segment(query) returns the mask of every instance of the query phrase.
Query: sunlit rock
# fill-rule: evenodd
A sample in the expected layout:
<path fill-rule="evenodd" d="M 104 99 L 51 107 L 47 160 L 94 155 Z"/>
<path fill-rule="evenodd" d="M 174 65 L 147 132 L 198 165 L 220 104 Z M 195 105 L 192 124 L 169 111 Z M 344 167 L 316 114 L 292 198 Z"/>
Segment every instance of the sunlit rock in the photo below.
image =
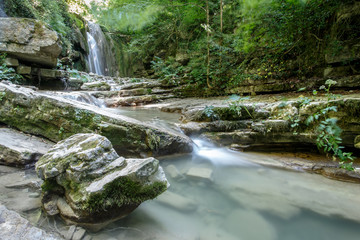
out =
<path fill-rule="evenodd" d="M 45 137 L 56 142 L 77 133 L 84 133 L 95 132 L 107 137 L 111 142 L 118 153 L 125 154 L 132 156 L 138 156 L 142 153 L 153 156 L 177 153 L 192 152 L 192 141 L 186 136 L 178 132 L 171 131 L 130 118 L 112 113 L 101 108 L 87 104 L 80 103 L 60 96 L 49 95 L 26 88 L 3 82 L 0 85 L 0 122 L 4 123 L 17 128 L 22 131 Z"/>
<path fill-rule="evenodd" d="M 58 143 L 45 155 L 37 162 L 36 167 L 37 172 L 40 178 L 44 179 L 43 189 L 45 193 L 43 200 L 45 205 L 48 199 L 56 204 L 61 216 L 68 222 L 76 224 L 94 230 L 98 230 L 108 224 L 127 215 L 144 201 L 154 198 L 163 192 L 167 189 L 168 183 L 164 173 L 162 169 L 159 165 L 159 161 L 153 158 L 141 159 L 127 159 L 118 156 L 109 140 L 102 136 L 95 134 L 76 134 L 69 138 Z M 53 198 L 54 195 L 59 196 L 58 200 Z"/>
<path fill-rule="evenodd" d="M 55 31 L 51 30 L 42 22 L 34 19 L 18 18 L 0 18 L 0 52 L 6 53 L 10 56 L 14 57 L 22 61 L 38 64 L 42 66 L 51 67 L 56 67 L 58 57 L 61 52 L 60 39 Z"/>

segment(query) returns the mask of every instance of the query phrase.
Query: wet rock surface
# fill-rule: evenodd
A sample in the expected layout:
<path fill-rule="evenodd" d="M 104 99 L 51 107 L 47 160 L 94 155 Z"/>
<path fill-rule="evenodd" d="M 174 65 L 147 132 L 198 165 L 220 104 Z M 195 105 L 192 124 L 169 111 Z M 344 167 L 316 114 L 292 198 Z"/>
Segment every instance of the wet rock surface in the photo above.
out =
<path fill-rule="evenodd" d="M 141 159 L 126 159 L 117 155 L 109 140 L 97 134 L 77 134 L 60 142 L 38 161 L 36 165 L 37 174 L 45 181 L 42 188 L 46 191 L 43 201 L 45 208 L 54 212 L 52 206 L 56 206 L 61 215 L 67 222 L 76 224 L 95 231 L 100 229 L 110 223 L 127 215 L 144 201 L 154 198 L 167 189 L 168 183 L 164 173 L 157 160 L 153 158 Z"/>
<path fill-rule="evenodd" d="M 58 240 L 63 239 L 56 234 L 46 233 L 45 231 L 35 227 L 30 224 L 29 221 L 23 218 L 17 213 L 13 211 L 9 210 L 4 206 L 0 204 L 0 225 L 1 239 L 14 240 L 22 239 L 27 240 Z"/>
<path fill-rule="evenodd" d="M 23 61 L 37 64 L 48 67 L 56 67 L 58 57 L 61 52 L 60 40 L 56 32 L 51 30 L 42 22 L 34 19 L 18 18 L 4 18 L 0 18 L 0 52 L 6 53 L 11 56 Z"/>
<path fill-rule="evenodd" d="M 22 133 L 13 129 L 5 128 L 0 128 L 0 164 L 22 167 L 29 167 L 32 165 L 53 146 L 54 143 L 37 137 Z"/>
<path fill-rule="evenodd" d="M 70 100 L 57 96 L 53 96 L 42 93 L 26 88 L 3 82 L 0 85 L 0 90 L 3 94 L 0 107 L 0 121 L 23 131 L 45 137 L 55 142 L 80 132 L 98 132 L 105 136 L 110 140 L 117 151 L 131 156 L 137 156 L 141 153 L 156 155 L 163 155 L 173 153 L 192 152 L 192 141 L 186 136 L 180 133 L 163 129 L 158 127 L 141 122 L 131 118 L 113 114 L 100 108 Z"/>

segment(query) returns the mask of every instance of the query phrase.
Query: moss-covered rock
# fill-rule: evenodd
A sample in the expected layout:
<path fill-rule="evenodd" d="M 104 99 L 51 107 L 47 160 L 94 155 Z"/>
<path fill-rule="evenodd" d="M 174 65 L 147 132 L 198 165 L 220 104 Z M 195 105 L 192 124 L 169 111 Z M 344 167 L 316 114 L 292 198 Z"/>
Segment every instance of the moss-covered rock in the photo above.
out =
<path fill-rule="evenodd" d="M 133 156 L 137 156 L 141 153 L 159 155 L 188 152 L 192 152 L 192 141 L 187 137 L 179 133 L 172 132 L 144 123 L 138 121 L 134 119 L 110 113 L 103 109 L 73 101 L 65 99 L 59 96 L 52 96 L 8 83 L 0 83 L 0 92 L 4 93 L 0 101 L 0 122 L 5 123 L 26 132 L 42 136 L 56 142 L 77 133 L 100 133 L 109 139 L 118 153 L 127 154 Z"/>
<path fill-rule="evenodd" d="M 0 39 L 0 52 L 7 53 L 8 55 L 33 64 L 40 64 L 41 66 L 52 67 L 56 67 L 57 61 L 62 49 L 60 45 L 60 40 L 56 32 L 50 29 L 42 22 L 34 19 L 18 18 L 0 18 L 0 30 L 1 34 Z"/>
<path fill-rule="evenodd" d="M 127 159 L 118 156 L 109 140 L 104 137 L 97 134 L 76 134 L 69 138 L 60 142 L 55 146 L 37 162 L 36 167 L 37 172 L 40 178 L 44 179 L 43 190 L 45 195 L 43 200 L 44 204 L 48 204 L 49 200 L 55 201 L 61 216 L 66 220 L 91 229 L 96 230 L 111 222 L 127 215 L 144 201 L 154 198 L 166 190 L 168 185 L 166 178 L 162 169 L 159 165 L 159 161 L 153 158 L 141 159 Z M 54 199 L 53 195 L 57 195 Z"/>

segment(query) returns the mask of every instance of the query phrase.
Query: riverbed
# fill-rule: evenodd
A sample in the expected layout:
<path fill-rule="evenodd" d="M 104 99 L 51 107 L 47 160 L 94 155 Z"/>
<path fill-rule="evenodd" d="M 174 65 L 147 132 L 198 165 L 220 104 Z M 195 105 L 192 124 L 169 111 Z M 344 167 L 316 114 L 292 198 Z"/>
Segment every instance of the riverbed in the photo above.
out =
<path fill-rule="evenodd" d="M 236 239 L 253 240 L 282 239 L 287 240 L 298 239 L 317 240 L 360 239 L 360 189 L 358 184 L 343 182 L 329 179 L 317 174 L 308 173 L 301 170 L 285 170 L 275 165 L 282 158 L 288 158 L 292 156 L 280 156 L 276 154 L 238 152 L 219 147 L 200 139 L 193 139 L 196 146 L 192 154 L 164 157 L 160 159 L 170 184 L 169 190 L 158 198 L 144 203 L 129 216 L 110 225 L 99 233 L 88 233 L 94 240 L 111 239 L 142 239 L 146 240 L 153 239 L 205 240 L 220 239 L 229 240 Z M 35 179 L 35 173 L 31 169 L 25 172 L 2 166 L 0 186 L 1 194 L 0 201 L 10 209 L 19 211 L 34 224 L 50 231 L 66 231 L 66 227 L 61 219 L 48 217 L 41 213 L 39 206 L 40 199 L 30 185 L 20 188 L 7 188 L 3 186 L 27 179 Z M 178 131 L 176 124 L 179 118 L 178 114 L 163 113 L 153 110 L 142 110 L 138 108 L 107 109 L 108 110 Z M 272 167 L 260 163 L 267 163 Z"/>

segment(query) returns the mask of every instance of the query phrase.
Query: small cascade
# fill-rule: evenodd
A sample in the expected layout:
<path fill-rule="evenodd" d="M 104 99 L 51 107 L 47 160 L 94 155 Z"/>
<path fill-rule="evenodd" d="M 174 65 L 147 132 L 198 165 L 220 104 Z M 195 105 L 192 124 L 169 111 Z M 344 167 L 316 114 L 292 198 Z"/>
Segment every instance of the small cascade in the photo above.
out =
<path fill-rule="evenodd" d="M 235 152 L 228 149 L 215 146 L 213 143 L 200 139 L 192 139 L 195 145 L 193 154 L 193 158 L 197 161 L 208 161 L 215 165 L 229 166 L 233 166 L 252 167 L 257 166 L 257 164 L 251 162 L 251 155 L 247 154 L 248 153 Z"/>
<path fill-rule="evenodd" d="M 106 106 L 104 102 L 98 99 L 90 94 L 86 92 L 57 92 L 57 94 L 66 99 L 67 99 L 83 103 L 99 107 L 100 108 L 105 108 Z"/>

